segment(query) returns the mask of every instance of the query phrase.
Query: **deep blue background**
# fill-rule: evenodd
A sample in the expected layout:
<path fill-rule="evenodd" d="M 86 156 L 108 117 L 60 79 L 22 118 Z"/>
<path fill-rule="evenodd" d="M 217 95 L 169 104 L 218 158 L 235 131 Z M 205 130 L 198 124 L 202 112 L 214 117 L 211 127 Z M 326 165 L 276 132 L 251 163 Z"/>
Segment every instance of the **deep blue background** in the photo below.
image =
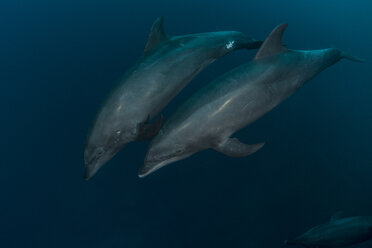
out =
<path fill-rule="evenodd" d="M 0 85 L 1 127 L 2 131 L 0 165 L 0 247 L 14 247 L 116 247 L 285 247 L 283 240 L 295 236 L 313 226 L 327 221 L 334 212 L 342 210 L 349 215 L 372 215 L 372 155 L 370 150 L 372 137 L 372 81 L 371 72 L 372 50 L 372 4 L 370 0 L 259 1 L 235 0 L 184 0 L 180 1 L 160 0 L 109 0 L 31 1 L 2 0 L 0 4 Z M 142 163 L 148 142 L 130 144 L 109 163 L 90 181 L 83 181 L 83 150 L 86 136 L 97 109 L 118 78 L 128 69 L 141 54 L 152 23 L 159 15 L 164 15 L 166 33 L 173 35 L 224 30 L 239 30 L 261 40 L 279 23 L 286 21 L 289 25 L 283 42 L 292 49 L 318 49 L 334 46 L 366 59 L 366 63 L 360 64 L 344 60 L 323 72 L 266 116 L 236 135 L 247 143 L 266 141 L 265 147 L 252 156 L 238 159 L 226 157 L 212 150 L 203 152 L 164 168 L 144 179 L 137 178 L 137 170 Z M 255 51 L 238 51 L 217 61 L 202 72 L 163 112 L 166 118 L 193 92 L 222 73 L 251 59 Z M 370 242 L 358 247 L 369 247 Z"/>

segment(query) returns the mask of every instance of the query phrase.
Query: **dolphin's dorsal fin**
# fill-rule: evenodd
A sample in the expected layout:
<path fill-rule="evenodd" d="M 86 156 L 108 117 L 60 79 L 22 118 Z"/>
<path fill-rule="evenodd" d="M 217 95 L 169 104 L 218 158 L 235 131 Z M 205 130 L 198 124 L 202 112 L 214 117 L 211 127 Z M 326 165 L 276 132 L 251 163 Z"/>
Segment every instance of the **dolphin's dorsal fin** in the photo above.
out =
<path fill-rule="evenodd" d="M 343 214 L 343 213 L 344 212 L 341 211 L 337 212 L 331 216 L 330 220 L 331 222 L 339 219 L 342 218 Z"/>
<path fill-rule="evenodd" d="M 167 36 L 164 30 L 163 24 L 164 20 L 163 16 L 159 17 L 158 17 L 152 26 L 146 45 L 144 51 L 145 53 L 149 51 L 158 45 L 167 38 Z"/>
<path fill-rule="evenodd" d="M 282 24 L 278 26 L 277 26 L 269 35 L 264 42 L 257 53 L 254 59 L 255 60 L 274 55 L 282 52 L 287 50 L 282 44 L 282 37 L 285 30 L 288 25 L 286 24 Z"/>

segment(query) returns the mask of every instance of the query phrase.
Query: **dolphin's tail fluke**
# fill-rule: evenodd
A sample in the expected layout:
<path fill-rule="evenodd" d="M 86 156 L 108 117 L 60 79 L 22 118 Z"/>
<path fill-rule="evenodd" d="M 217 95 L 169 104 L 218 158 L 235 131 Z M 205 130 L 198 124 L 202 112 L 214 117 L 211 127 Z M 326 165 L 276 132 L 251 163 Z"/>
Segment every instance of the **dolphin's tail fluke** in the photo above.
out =
<path fill-rule="evenodd" d="M 347 59 L 348 59 L 355 62 L 365 62 L 365 60 L 360 58 L 356 56 L 354 56 L 348 53 L 342 51 L 341 53 L 341 57 Z"/>

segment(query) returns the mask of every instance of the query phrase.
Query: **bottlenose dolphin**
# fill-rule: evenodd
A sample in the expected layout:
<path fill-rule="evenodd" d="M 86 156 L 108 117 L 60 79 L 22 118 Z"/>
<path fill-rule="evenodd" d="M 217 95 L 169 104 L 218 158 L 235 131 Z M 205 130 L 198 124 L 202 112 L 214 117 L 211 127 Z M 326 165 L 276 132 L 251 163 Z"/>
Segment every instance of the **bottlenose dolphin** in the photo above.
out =
<path fill-rule="evenodd" d="M 347 58 L 356 61 L 360 60 L 336 49 L 332 48 L 320 50 L 303 51 L 289 50 L 281 44 L 282 35 L 288 24 L 282 24 L 275 28 L 264 42 L 253 60 L 226 73 L 197 92 L 188 100 L 171 116 L 155 138 L 151 142 L 146 155 L 145 162 L 139 172 L 139 176 L 143 177 L 168 164 L 185 158 L 200 151 L 210 148 L 229 156 L 236 157 L 246 156 L 259 150 L 265 143 L 251 145 L 244 144 L 236 138 L 229 138 L 232 134 L 258 119 L 277 105 L 321 71 L 343 58 Z"/>
<path fill-rule="evenodd" d="M 305 247 L 312 248 L 319 248 L 328 247 L 326 248 L 340 247 L 352 245 L 371 239 L 372 239 L 372 217 L 359 216 L 355 217 L 344 218 L 340 218 L 340 214 L 336 214 L 325 224 L 314 227 L 298 237 L 290 240 L 286 240 L 285 243 L 289 245 L 301 245 Z"/>
<path fill-rule="evenodd" d="M 165 34 L 163 27 L 163 18 L 159 17 L 153 25 L 143 55 L 139 60 L 124 76 L 115 90 L 109 96 L 99 111 L 87 140 L 84 155 L 86 171 L 85 178 L 89 179 L 126 144 L 132 141 L 145 140 L 154 136 L 160 128 L 162 120 L 161 115 L 152 125 L 148 122 L 155 117 L 201 70 L 218 58 L 238 49 L 249 49 L 258 48 L 262 43 L 251 38 L 242 33 L 234 31 L 214 32 L 177 36 L 169 36 Z"/>

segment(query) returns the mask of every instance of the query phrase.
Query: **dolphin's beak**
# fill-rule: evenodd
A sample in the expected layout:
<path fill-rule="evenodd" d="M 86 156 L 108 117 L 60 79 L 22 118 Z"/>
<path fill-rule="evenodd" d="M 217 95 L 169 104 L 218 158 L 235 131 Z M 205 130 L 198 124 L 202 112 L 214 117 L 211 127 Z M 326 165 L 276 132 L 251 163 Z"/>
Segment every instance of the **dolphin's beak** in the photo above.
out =
<path fill-rule="evenodd" d="M 160 168 L 159 164 L 161 164 L 162 163 L 157 163 L 145 161 L 144 165 L 140 168 L 138 172 L 138 176 L 141 178 L 145 177 L 150 174 L 154 171 Z"/>
<path fill-rule="evenodd" d="M 146 161 L 145 159 L 145 162 L 143 166 L 140 169 L 138 173 L 138 176 L 141 178 L 145 177 L 150 174 L 168 164 L 172 162 L 172 160 L 166 160 L 158 162 L 150 161 Z"/>
<path fill-rule="evenodd" d="M 138 173 L 138 177 L 141 178 L 145 177 L 146 176 L 152 172 L 147 171 L 143 168 L 145 168 L 145 165 L 141 167 Z"/>
<path fill-rule="evenodd" d="M 97 166 L 86 166 L 85 169 L 84 179 L 87 180 L 88 180 L 94 176 L 97 172 L 98 171 Z"/>
<path fill-rule="evenodd" d="M 138 175 L 141 179 L 142 178 L 167 165 L 172 163 L 183 159 L 191 155 L 191 152 L 190 154 L 186 154 L 182 156 L 178 157 L 174 157 L 161 161 L 150 161 L 146 159 L 144 164 L 140 169 L 138 173 Z"/>
<path fill-rule="evenodd" d="M 146 154 L 144 161 L 144 163 L 140 168 L 138 172 L 138 177 L 142 178 L 145 177 L 150 174 L 157 169 L 158 165 L 157 167 L 158 164 L 162 163 L 162 161 L 156 161 L 152 159 L 152 154 L 149 150 Z"/>
<path fill-rule="evenodd" d="M 88 180 L 93 177 L 102 166 L 104 164 L 103 162 L 98 160 L 90 164 L 86 164 L 85 166 L 85 170 L 84 179 L 87 180 Z"/>
<path fill-rule="evenodd" d="M 88 180 L 94 176 L 98 171 L 108 160 L 109 159 L 104 159 L 104 157 L 102 157 L 96 158 L 98 157 L 94 158 L 89 161 L 86 160 L 85 163 L 85 170 L 84 179 Z"/>

